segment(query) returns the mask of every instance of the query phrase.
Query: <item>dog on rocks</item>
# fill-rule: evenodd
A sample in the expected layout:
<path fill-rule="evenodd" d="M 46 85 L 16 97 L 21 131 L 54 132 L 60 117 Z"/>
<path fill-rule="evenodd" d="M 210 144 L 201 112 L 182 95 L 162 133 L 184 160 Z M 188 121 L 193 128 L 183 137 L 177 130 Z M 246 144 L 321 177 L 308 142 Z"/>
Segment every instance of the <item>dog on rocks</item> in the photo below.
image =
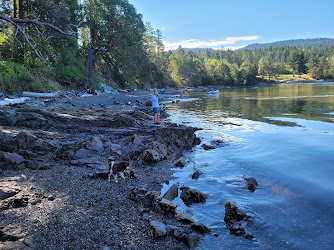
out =
<path fill-rule="evenodd" d="M 131 167 L 130 161 L 120 161 L 118 162 L 111 158 L 109 159 L 108 160 L 109 167 L 108 172 L 108 181 L 110 182 L 111 175 L 113 175 L 116 183 L 118 182 L 117 179 L 117 174 L 119 173 L 122 178 L 124 179 L 124 172 L 126 169 Z"/>

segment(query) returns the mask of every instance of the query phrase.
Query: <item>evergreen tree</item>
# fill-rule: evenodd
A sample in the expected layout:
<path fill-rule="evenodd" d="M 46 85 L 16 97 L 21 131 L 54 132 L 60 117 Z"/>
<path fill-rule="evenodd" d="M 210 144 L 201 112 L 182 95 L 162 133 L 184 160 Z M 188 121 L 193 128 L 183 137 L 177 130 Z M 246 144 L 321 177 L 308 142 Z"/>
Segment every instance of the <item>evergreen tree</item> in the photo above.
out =
<path fill-rule="evenodd" d="M 305 55 L 303 51 L 302 50 L 299 54 L 298 52 L 297 68 L 297 71 L 299 75 L 306 73 L 307 73 L 307 69 L 306 65 L 307 61 Z"/>
<path fill-rule="evenodd" d="M 299 58 L 298 53 L 296 49 L 292 49 L 292 50 L 289 55 L 288 58 L 288 65 L 292 68 L 293 76 L 294 76 L 296 71 L 298 68 L 298 64 Z"/>

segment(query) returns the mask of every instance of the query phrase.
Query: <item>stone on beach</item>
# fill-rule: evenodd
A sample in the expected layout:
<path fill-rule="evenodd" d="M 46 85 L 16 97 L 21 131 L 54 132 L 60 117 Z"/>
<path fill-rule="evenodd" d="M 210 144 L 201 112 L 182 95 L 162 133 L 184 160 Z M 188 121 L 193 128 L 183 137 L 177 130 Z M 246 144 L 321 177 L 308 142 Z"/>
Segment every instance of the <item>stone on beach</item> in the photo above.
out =
<path fill-rule="evenodd" d="M 153 233 L 153 236 L 156 240 L 158 238 L 162 238 L 166 236 L 167 234 L 167 229 L 166 225 L 159 221 L 153 220 L 150 223 L 150 225 L 152 229 Z"/>

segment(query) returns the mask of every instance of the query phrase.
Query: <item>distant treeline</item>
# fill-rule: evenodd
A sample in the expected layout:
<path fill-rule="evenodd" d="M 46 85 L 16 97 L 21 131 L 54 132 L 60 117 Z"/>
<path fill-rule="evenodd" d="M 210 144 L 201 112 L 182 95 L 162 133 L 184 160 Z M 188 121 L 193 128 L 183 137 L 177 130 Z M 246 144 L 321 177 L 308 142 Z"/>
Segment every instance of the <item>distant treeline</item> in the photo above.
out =
<path fill-rule="evenodd" d="M 115 87 L 128 88 L 133 86 L 139 88 L 158 87 L 212 85 L 252 85 L 264 80 L 273 80 L 279 74 L 307 74 L 318 79 L 334 78 L 334 46 L 304 46 L 300 47 L 294 46 L 272 47 L 257 49 L 244 49 L 235 51 L 203 49 L 194 51 L 180 48 L 175 51 L 165 51 L 162 31 L 152 29 L 149 23 L 143 23 L 142 16 L 127 0 L 51 0 L 45 1 L 23 0 L 2 0 L 0 4 L 0 92 L 9 93 L 19 92 L 23 90 L 42 91 L 54 90 L 54 81 L 70 88 L 96 88 L 98 82 L 105 82 Z M 38 21 L 54 25 L 66 32 L 72 31 L 77 34 L 73 36 L 64 36 L 58 31 L 47 26 L 38 26 Z M 27 22 L 23 23 L 18 20 L 35 20 L 35 23 Z M 24 36 L 15 24 L 20 26 L 25 31 Z M 9 21 L 8 17 L 13 18 Z"/>
<path fill-rule="evenodd" d="M 255 43 L 247 46 L 243 49 L 261 49 L 265 48 L 274 47 L 293 46 L 302 48 L 307 47 L 309 48 L 314 47 L 320 47 L 333 46 L 334 44 L 334 39 L 328 38 L 313 38 L 311 39 L 294 39 L 269 43 L 265 43 L 263 44 Z"/>

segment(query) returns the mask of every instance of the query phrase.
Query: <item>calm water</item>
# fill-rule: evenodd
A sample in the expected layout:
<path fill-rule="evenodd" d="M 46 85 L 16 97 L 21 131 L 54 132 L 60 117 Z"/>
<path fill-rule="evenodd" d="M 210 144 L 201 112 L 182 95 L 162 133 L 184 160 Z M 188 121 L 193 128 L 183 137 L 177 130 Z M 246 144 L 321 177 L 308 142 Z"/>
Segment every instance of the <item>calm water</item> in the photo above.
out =
<path fill-rule="evenodd" d="M 175 201 L 185 210 L 192 212 L 196 218 L 208 225 L 218 236 L 206 235 L 197 249 L 333 249 L 334 239 L 334 83 L 316 83 L 279 86 L 236 89 L 222 89 L 219 96 L 206 96 L 204 92 L 188 92 L 189 98 L 171 106 L 169 111 L 172 115 L 170 119 L 174 122 L 204 128 L 196 133 L 203 143 L 209 144 L 212 140 L 221 139 L 228 143 L 224 147 L 206 151 L 199 145 L 185 155 L 196 163 L 196 168 L 200 169 L 203 173 L 198 180 L 193 180 L 188 176 L 194 172 L 192 163 L 176 172 L 177 182 L 209 194 L 208 200 L 203 204 L 196 204 L 186 208 L 179 197 Z M 248 240 L 244 238 L 230 235 L 224 223 L 224 204 L 230 200 L 235 201 L 252 219 L 253 223 L 249 230 L 254 236 L 254 240 Z M 249 192 L 242 177 L 255 177 L 259 185 L 255 192 Z"/>

